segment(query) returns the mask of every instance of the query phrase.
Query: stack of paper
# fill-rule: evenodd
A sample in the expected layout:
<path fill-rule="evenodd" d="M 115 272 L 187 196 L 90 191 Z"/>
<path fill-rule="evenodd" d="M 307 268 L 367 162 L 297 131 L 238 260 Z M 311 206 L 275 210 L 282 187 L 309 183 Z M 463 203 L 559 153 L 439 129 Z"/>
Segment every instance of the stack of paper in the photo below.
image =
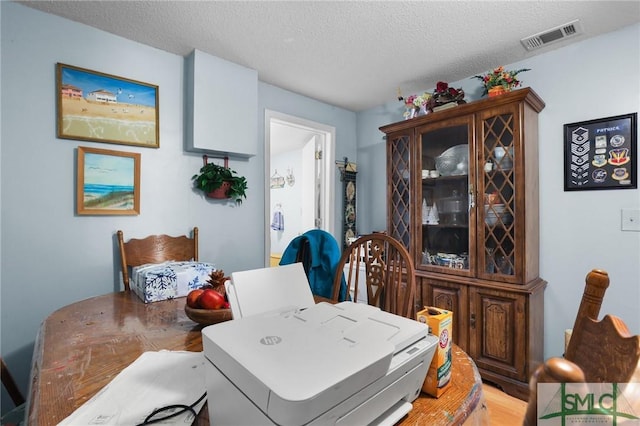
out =
<path fill-rule="evenodd" d="M 145 352 L 139 358 L 126 368 L 98 393 L 58 425 L 124 425 L 128 426 L 141 424 L 150 413 L 160 407 L 177 404 L 192 405 L 206 391 L 205 376 L 205 359 L 202 352 L 170 351 L 161 351 L 157 352 Z M 194 419 L 192 414 L 188 411 L 161 423 L 165 425 L 176 424 L 191 424 Z M 197 414 L 207 400 L 203 400 L 194 409 Z M 160 416 L 172 413 L 165 411 Z"/>

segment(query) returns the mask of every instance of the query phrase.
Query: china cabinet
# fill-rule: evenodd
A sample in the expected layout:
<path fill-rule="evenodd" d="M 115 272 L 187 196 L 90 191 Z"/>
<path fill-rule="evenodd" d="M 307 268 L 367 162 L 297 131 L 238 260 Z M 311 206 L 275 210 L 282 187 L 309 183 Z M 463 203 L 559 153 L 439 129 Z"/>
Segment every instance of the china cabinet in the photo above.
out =
<path fill-rule="evenodd" d="M 537 115 L 546 105 L 533 90 L 526 88 L 506 94 L 461 105 L 450 109 L 380 127 L 387 140 L 388 233 L 403 243 L 414 257 L 418 287 L 417 307 L 436 306 L 454 311 L 453 340 L 474 358 L 483 378 L 498 384 L 509 393 L 524 399 L 528 396 L 527 380 L 543 357 L 543 294 L 546 282 L 539 277 L 539 244 Z"/>

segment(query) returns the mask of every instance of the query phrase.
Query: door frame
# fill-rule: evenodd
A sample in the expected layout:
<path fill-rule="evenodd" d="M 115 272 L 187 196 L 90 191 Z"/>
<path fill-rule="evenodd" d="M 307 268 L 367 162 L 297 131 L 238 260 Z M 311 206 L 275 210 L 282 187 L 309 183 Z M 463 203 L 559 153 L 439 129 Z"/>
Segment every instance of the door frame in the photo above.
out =
<path fill-rule="evenodd" d="M 264 132 L 265 136 L 264 151 L 265 173 L 264 180 L 265 184 L 264 189 L 264 228 L 265 232 L 264 245 L 265 256 L 264 261 L 265 267 L 270 265 L 271 246 L 270 229 L 271 218 L 269 217 L 271 209 L 270 180 L 271 154 L 271 127 L 272 121 L 315 132 L 324 136 L 324 146 L 322 155 L 323 179 L 321 187 L 321 195 L 323 224 L 320 228 L 335 236 L 335 175 L 332 167 L 335 161 L 335 127 L 272 110 L 265 109 L 265 127 Z"/>

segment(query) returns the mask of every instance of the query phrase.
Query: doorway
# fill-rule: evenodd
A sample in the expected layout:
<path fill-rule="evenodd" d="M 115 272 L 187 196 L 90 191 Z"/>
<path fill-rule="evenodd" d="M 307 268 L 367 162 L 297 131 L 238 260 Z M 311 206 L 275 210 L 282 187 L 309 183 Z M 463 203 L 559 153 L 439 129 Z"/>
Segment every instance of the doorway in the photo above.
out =
<path fill-rule="evenodd" d="M 265 243 L 265 265 L 274 265 L 279 262 L 279 258 L 292 239 L 311 229 L 322 229 L 334 235 L 334 206 L 333 191 L 335 178 L 332 167 L 334 160 L 335 128 L 330 126 L 266 109 L 265 114 Z"/>

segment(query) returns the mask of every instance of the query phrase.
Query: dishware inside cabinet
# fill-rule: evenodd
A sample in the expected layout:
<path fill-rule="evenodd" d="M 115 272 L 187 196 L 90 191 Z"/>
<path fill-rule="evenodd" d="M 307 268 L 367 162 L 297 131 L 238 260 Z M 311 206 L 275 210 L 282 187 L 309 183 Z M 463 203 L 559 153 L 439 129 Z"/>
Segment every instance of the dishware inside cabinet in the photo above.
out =
<path fill-rule="evenodd" d="M 444 268 L 469 271 L 469 240 L 470 218 L 469 173 L 469 126 L 466 122 L 459 125 L 422 131 L 420 135 L 422 180 L 420 197 L 421 207 L 422 231 L 420 237 L 420 244 L 422 255 L 418 266 L 437 269 Z"/>

